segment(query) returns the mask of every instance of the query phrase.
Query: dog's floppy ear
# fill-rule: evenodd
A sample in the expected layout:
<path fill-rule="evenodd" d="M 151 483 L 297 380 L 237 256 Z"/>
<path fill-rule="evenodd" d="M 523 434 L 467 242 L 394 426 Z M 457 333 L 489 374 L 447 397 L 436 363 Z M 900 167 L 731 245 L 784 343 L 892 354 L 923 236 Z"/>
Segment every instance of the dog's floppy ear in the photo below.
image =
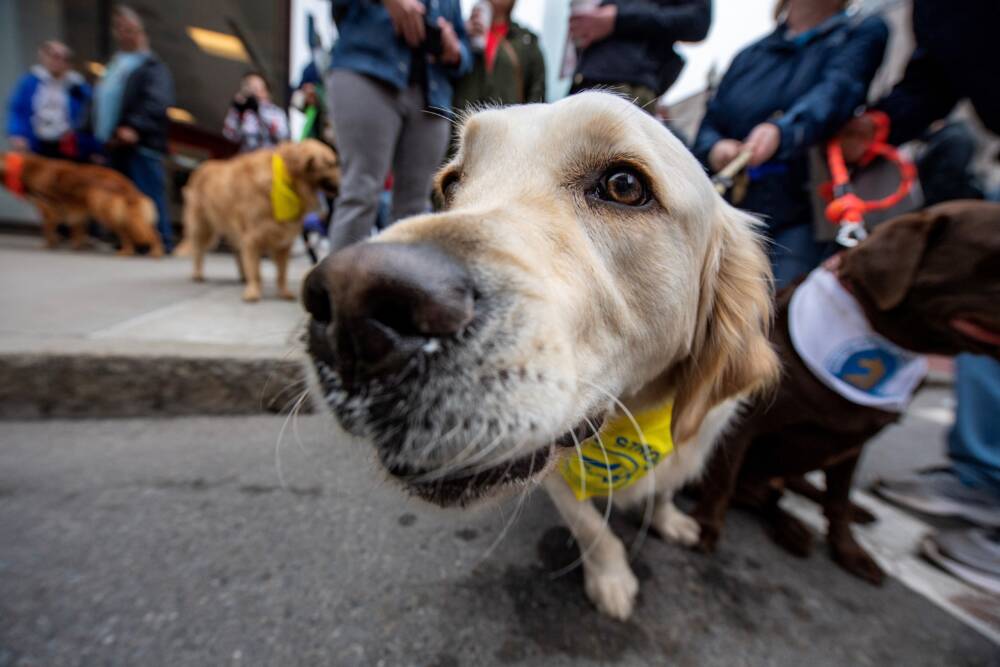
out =
<path fill-rule="evenodd" d="M 778 378 L 780 365 L 768 338 L 772 315 L 772 285 L 770 267 L 751 218 L 724 204 L 719 208 L 723 220 L 712 243 L 702 272 L 698 327 L 690 360 L 682 367 L 675 390 L 673 433 L 675 443 L 685 443 L 697 435 L 708 412 L 725 399 L 754 392 L 770 386 Z"/>
<path fill-rule="evenodd" d="M 870 239 L 844 254 L 842 274 L 861 287 L 881 311 L 890 310 L 901 303 L 913 282 L 933 231 L 944 222 L 944 217 L 926 212 L 918 212 L 899 217 L 876 228 Z"/>

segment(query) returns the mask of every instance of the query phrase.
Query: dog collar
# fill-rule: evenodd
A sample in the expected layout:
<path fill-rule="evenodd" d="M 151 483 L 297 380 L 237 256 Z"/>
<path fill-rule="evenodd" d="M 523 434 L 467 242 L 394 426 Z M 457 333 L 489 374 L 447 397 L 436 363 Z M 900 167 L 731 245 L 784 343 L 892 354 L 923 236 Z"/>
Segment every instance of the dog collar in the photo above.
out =
<path fill-rule="evenodd" d="M 302 214 L 302 200 L 292 187 L 292 181 L 284 161 L 276 151 L 272 156 L 272 185 L 270 194 L 274 218 L 280 222 L 288 222 L 300 219 Z"/>
<path fill-rule="evenodd" d="M 22 177 L 24 165 L 24 156 L 16 152 L 9 152 L 5 154 L 4 163 L 4 184 L 6 188 L 16 195 L 21 196 L 25 195 L 25 189 Z"/>
<path fill-rule="evenodd" d="M 634 484 L 674 450 L 671 430 L 672 402 L 663 406 L 635 415 L 635 423 L 626 416 L 619 417 L 604 426 L 597 436 L 584 441 L 576 455 L 570 454 L 560 465 L 560 472 L 579 501 L 597 496 L 607 497 Z"/>

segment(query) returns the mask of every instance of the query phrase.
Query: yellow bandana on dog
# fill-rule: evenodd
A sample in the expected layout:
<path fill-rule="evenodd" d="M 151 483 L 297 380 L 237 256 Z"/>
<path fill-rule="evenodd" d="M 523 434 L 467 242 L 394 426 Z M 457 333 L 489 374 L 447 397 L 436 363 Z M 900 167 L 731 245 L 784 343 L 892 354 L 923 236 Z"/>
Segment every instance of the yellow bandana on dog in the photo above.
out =
<path fill-rule="evenodd" d="M 633 484 L 673 451 L 671 430 L 672 402 L 664 406 L 636 415 L 635 420 L 642 434 L 642 438 L 631 421 L 627 416 L 619 417 L 602 428 L 598 437 L 591 438 L 583 442 L 577 455 L 569 455 L 560 465 L 560 471 L 578 500 L 583 500 L 596 496 L 606 497 Z"/>
<path fill-rule="evenodd" d="M 291 186 L 292 181 L 284 161 L 276 151 L 272 156 L 272 185 L 270 194 L 274 218 L 280 222 L 286 222 L 298 220 L 302 214 L 302 204 L 301 199 Z"/>

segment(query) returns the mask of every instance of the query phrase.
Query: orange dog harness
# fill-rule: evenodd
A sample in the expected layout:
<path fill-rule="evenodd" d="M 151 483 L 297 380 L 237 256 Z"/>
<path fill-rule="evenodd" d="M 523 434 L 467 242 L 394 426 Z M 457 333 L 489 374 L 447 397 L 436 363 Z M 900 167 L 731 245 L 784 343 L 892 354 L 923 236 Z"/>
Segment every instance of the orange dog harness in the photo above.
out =
<path fill-rule="evenodd" d="M 24 163 L 24 157 L 19 153 L 13 152 L 9 152 L 5 155 L 4 164 L 4 184 L 7 189 L 19 196 L 25 195 L 25 188 L 22 178 Z"/>

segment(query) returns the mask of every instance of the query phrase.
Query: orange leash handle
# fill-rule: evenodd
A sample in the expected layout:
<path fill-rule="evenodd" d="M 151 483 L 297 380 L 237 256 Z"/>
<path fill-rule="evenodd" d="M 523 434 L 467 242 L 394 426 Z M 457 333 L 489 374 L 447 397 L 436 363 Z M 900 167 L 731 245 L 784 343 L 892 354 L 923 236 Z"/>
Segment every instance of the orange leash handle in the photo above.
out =
<path fill-rule="evenodd" d="M 899 203 L 909 194 L 917 177 L 916 169 L 912 162 L 903 157 L 897 149 L 887 143 L 889 131 L 889 118 L 885 113 L 872 111 L 867 113 L 875 125 L 874 138 L 859 162 L 862 167 L 880 157 L 894 164 L 900 174 L 900 183 L 896 190 L 888 196 L 875 200 L 863 200 L 853 192 L 850 181 L 850 173 L 847 167 L 839 139 L 835 137 L 827 143 L 827 161 L 832 177 L 832 198 L 825 210 L 826 216 L 832 223 L 842 225 L 837 237 L 838 242 L 847 246 L 855 245 L 867 235 L 864 229 L 864 213 L 887 209 Z"/>

